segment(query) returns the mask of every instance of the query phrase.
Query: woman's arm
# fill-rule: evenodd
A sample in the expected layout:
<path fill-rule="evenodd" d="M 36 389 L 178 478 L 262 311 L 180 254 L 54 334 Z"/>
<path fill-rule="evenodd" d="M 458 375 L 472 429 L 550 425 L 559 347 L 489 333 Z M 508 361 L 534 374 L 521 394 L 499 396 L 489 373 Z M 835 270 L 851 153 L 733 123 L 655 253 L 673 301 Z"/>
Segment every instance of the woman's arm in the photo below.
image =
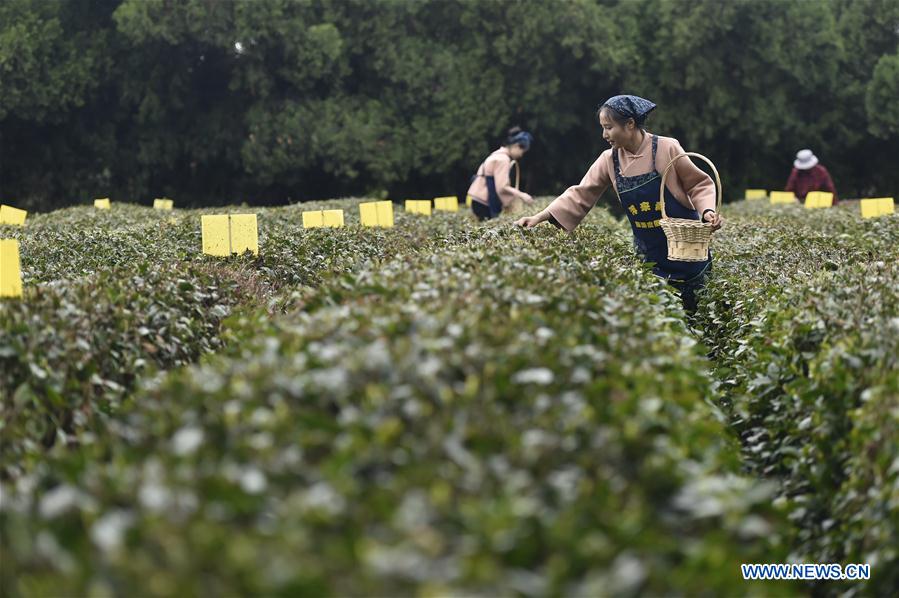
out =
<path fill-rule="evenodd" d="M 584 176 L 579 184 L 568 188 L 565 192 L 558 197 L 546 208 L 534 216 L 522 218 L 515 222 L 520 226 L 531 227 L 545 221 L 551 221 L 567 231 L 573 230 L 584 218 L 610 184 L 607 161 L 611 161 L 611 153 L 607 149 L 593 164 Z"/>
<path fill-rule="evenodd" d="M 695 210 L 699 213 L 701 220 L 713 224 L 716 230 L 723 225 L 723 220 L 717 212 L 716 187 L 710 176 L 696 166 L 689 157 L 676 160 L 673 170 L 680 186 Z M 678 155 L 686 153 L 677 140 L 668 147 L 668 163 Z"/>
<path fill-rule="evenodd" d="M 516 197 L 526 202 L 532 202 L 532 197 L 528 194 L 519 190 L 512 185 L 510 180 L 511 160 L 507 161 L 498 157 L 493 163 L 493 174 L 496 187 L 500 200 L 504 207 L 510 204 Z"/>
<path fill-rule="evenodd" d="M 710 176 L 694 164 L 688 156 L 677 160 L 673 169 L 683 191 L 696 210 L 701 214 L 707 209 L 716 210 L 716 192 L 715 185 Z M 687 153 L 676 140 L 670 150 L 669 161 L 677 155 Z"/>

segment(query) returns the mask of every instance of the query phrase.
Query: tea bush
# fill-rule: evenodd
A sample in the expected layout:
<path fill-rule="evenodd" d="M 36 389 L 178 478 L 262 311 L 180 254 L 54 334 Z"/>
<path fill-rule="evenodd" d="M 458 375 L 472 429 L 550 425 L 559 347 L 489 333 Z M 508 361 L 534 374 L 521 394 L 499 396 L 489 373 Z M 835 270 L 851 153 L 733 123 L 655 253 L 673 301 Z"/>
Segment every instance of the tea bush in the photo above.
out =
<path fill-rule="evenodd" d="M 9 595 L 133 594 L 498 595 L 890 593 L 897 586 L 899 370 L 899 229 L 896 217 L 862 221 L 848 204 L 824 212 L 747 203 L 726 208 L 731 222 L 715 239 L 716 266 L 696 320 L 686 323 L 677 297 L 634 258 L 627 226 L 599 208 L 570 236 L 546 226 L 523 232 L 506 219 L 478 226 L 464 214 L 409 215 L 397 210 L 395 229 L 361 229 L 352 199 L 259 211 L 260 255 L 220 259 L 200 255 L 199 214 L 240 209 L 163 213 L 116 203 L 108 213 L 78 208 L 35 217 L 26 228 L 0 231 L 21 239 L 27 299 L 0 303 L 0 394 L 4 460 L 0 480 L 1 588 Z M 871 582 L 744 582 L 738 565 L 789 560 L 872 564 Z M 302 230 L 302 209 L 346 208 L 346 228 Z"/>
<path fill-rule="evenodd" d="M 632 257 L 628 230 L 599 211 L 571 238 L 550 228 L 521 232 L 504 222 L 478 227 L 461 215 L 399 219 L 396 230 L 291 231 L 289 226 L 266 235 L 285 239 L 252 263 L 263 278 L 290 280 L 278 290 L 278 314 L 262 306 L 238 310 L 226 320 L 223 348 L 197 365 L 149 376 L 100 431 L 34 464 L 28 472 L 6 482 L 0 524 L 10 544 L 3 586 L 21 594 L 144 593 L 338 594 L 597 594 L 795 591 L 793 587 L 742 582 L 738 564 L 786 555 L 778 540 L 782 516 L 770 503 L 772 486 L 740 475 L 739 452 L 716 405 L 705 351 L 688 332 L 676 298 Z M 334 269 L 314 285 L 291 279 L 306 237 L 327 242 L 314 259 Z M 349 251 L 365 267 L 344 267 Z"/>
<path fill-rule="evenodd" d="M 872 579 L 866 590 L 877 595 L 899 587 L 899 470 L 896 459 L 899 422 L 899 272 L 899 218 L 859 219 L 856 205 L 811 214 L 795 207 L 777 209 L 750 205 L 739 206 L 733 225 L 715 241 L 719 258 L 715 281 L 706 296 L 704 314 L 707 339 L 717 355 L 718 373 L 733 425 L 741 436 L 747 461 L 758 474 L 780 481 L 779 499 L 787 503 L 793 525 L 794 557 L 807 562 L 871 563 Z"/>
<path fill-rule="evenodd" d="M 133 386 L 136 378 L 151 368 L 168 368 L 193 362 L 202 354 L 220 349 L 219 329 L 221 320 L 239 302 L 249 298 L 245 282 L 213 265 L 154 265 L 140 263 L 129 269 L 118 267 L 65 284 L 51 283 L 36 286 L 28 295 L 28 301 L 6 303 L 0 311 L 0 383 L 4 470 L 25 468 L 28 454 L 40 453 L 60 437 L 65 442 L 76 442 L 77 431 L 93 423 L 93 417 L 114 411 Z"/>
<path fill-rule="evenodd" d="M 2 236 L 20 239 L 26 300 L 0 303 L 0 408 L 4 452 L 12 456 L 0 470 L 20 469 L 29 461 L 23 457 L 53 445 L 60 436 L 64 442 L 76 442 L 79 429 L 97 423 L 93 416 L 113 411 L 141 375 L 155 368 L 165 369 L 193 362 L 201 355 L 222 348 L 220 321 L 240 305 L 272 303 L 270 310 L 278 311 L 277 291 L 286 285 L 313 287 L 330 276 L 358 268 L 371 261 L 429 246 L 430 238 L 421 227 L 387 232 L 351 229 L 336 231 L 305 231 L 297 226 L 301 216 L 297 207 L 259 211 L 261 255 L 218 259 L 202 256 L 199 214 L 219 210 L 162 212 L 127 204 L 113 204 L 113 209 L 73 208 L 31 218 L 26 227 L 3 227 Z M 353 202 L 335 202 L 350 208 Z"/>

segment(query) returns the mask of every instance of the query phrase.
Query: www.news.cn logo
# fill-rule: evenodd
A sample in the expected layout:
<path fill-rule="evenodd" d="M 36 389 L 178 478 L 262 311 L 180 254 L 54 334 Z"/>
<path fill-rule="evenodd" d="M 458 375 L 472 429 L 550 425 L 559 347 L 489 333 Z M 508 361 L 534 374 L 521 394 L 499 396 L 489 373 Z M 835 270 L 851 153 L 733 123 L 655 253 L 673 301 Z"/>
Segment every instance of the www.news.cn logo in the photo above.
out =
<path fill-rule="evenodd" d="M 866 580 L 870 578 L 870 564 L 849 564 L 844 567 L 838 564 L 827 564 L 801 563 L 799 564 L 742 564 L 741 569 L 744 580 Z"/>

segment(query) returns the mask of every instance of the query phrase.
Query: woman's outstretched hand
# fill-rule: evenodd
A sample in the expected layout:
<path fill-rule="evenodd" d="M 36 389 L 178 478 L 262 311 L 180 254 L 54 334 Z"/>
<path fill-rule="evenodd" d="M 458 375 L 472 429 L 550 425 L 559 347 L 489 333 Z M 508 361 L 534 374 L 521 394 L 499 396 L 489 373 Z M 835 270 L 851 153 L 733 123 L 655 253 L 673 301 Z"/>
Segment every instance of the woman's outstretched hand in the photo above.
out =
<path fill-rule="evenodd" d="M 531 228 L 549 219 L 549 215 L 544 210 L 535 215 L 521 218 L 515 221 L 515 225 L 526 228 Z"/>

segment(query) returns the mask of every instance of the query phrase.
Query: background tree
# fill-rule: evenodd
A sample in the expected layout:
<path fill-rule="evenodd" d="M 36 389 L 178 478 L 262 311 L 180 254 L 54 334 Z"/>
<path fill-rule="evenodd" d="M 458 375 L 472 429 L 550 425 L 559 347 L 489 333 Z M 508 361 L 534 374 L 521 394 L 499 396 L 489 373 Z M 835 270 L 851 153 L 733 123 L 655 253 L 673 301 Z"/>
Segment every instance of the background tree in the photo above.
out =
<path fill-rule="evenodd" d="M 525 159 L 524 184 L 532 194 L 555 194 L 576 181 L 605 146 L 595 119 L 596 106 L 607 97 L 622 92 L 641 94 L 660 104 L 649 128 L 679 138 L 687 148 L 709 155 L 720 167 L 731 199 L 747 186 L 782 187 L 797 149 L 811 146 L 832 172 L 842 196 L 895 195 L 899 189 L 899 116 L 895 103 L 899 66 L 899 6 L 891 0 L 736 1 L 616 0 L 530 0 L 490 2 L 471 0 L 267 0 L 263 1 L 155 0 L 6 0 L 0 11 L 0 200 L 45 210 L 101 196 L 144 202 L 161 194 L 177 198 L 179 204 L 272 203 L 348 195 L 420 197 L 464 192 L 471 173 L 512 124 L 532 129 L 538 141 Z"/>

